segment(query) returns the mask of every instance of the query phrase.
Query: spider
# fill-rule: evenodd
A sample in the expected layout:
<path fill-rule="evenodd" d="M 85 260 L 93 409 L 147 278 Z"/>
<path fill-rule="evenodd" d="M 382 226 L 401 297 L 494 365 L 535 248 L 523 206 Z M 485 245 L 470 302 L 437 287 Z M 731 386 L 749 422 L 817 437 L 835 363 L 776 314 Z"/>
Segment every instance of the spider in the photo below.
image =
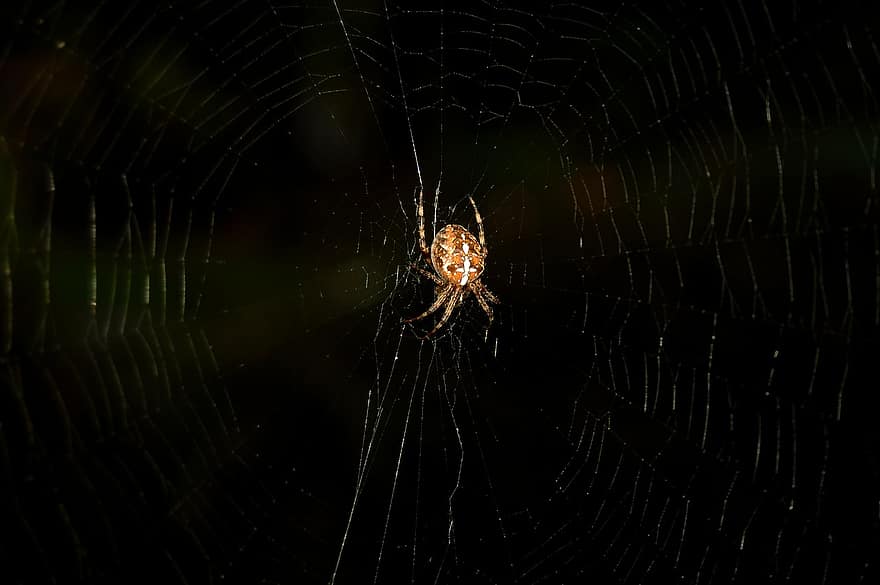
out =
<path fill-rule="evenodd" d="M 482 218 L 472 197 L 468 197 L 474 210 L 479 232 L 479 240 L 463 226 L 455 224 L 446 225 L 436 234 L 429 250 L 426 242 L 423 191 L 420 191 L 418 210 L 420 249 L 426 261 L 433 268 L 433 272 L 415 264 L 411 266 L 436 283 L 435 300 L 422 314 L 402 321 L 408 323 L 425 318 L 443 308 L 442 316 L 436 325 L 423 339 L 429 338 L 444 326 L 455 309 L 460 306 L 469 293 L 473 294 L 481 307 L 488 317 L 490 326 L 493 318 L 493 311 L 489 303 L 498 304 L 499 300 L 480 280 L 481 275 L 485 268 L 488 251 L 486 246 Z"/>

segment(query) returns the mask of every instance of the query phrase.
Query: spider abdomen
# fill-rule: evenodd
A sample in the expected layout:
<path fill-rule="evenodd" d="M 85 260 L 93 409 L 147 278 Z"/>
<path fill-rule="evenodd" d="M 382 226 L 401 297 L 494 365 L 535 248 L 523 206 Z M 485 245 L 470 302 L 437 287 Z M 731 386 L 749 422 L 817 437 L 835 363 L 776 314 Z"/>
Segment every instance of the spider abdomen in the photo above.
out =
<path fill-rule="evenodd" d="M 485 253 L 478 239 L 465 228 L 456 224 L 445 225 L 436 235 L 431 246 L 431 259 L 436 272 L 447 282 L 461 286 L 466 286 L 478 280 L 485 267 Z"/>

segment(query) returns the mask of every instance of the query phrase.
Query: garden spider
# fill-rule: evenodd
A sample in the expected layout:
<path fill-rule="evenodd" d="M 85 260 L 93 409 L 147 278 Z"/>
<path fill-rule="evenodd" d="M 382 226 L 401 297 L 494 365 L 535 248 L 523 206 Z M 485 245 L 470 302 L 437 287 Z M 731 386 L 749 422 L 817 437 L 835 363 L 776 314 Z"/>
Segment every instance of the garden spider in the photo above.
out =
<path fill-rule="evenodd" d="M 423 191 L 420 190 L 418 212 L 420 247 L 422 254 L 434 271 L 428 270 L 416 264 L 411 265 L 422 274 L 433 280 L 436 284 L 434 301 L 422 314 L 402 321 L 408 323 L 425 318 L 442 308 L 443 312 L 439 321 L 423 339 L 431 337 L 446 323 L 455 309 L 460 305 L 470 292 L 475 296 L 480 306 L 487 315 L 491 326 L 493 311 L 489 303 L 498 304 L 498 298 L 485 287 L 480 278 L 486 264 L 487 250 L 481 216 L 472 197 L 468 197 L 473 207 L 479 231 L 479 240 L 464 227 L 456 224 L 447 225 L 437 232 L 429 250 L 426 242 Z"/>

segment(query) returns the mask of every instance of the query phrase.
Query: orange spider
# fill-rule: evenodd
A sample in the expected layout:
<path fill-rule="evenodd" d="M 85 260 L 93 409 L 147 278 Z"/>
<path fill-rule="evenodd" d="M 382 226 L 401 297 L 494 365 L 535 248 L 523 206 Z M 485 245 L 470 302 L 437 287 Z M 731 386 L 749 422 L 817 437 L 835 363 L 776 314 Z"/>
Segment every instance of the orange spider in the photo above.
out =
<path fill-rule="evenodd" d="M 446 323 L 455 309 L 460 306 L 470 292 L 474 295 L 480 306 L 487 315 L 491 324 L 493 317 L 493 311 L 489 303 L 498 304 L 499 299 L 479 280 L 486 266 L 487 250 L 482 220 L 474 200 L 468 196 L 473 207 L 479 231 L 479 240 L 464 227 L 456 224 L 446 225 L 436 234 L 429 250 L 426 242 L 423 191 L 420 191 L 418 210 L 420 245 L 422 255 L 432 268 L 433 272 L 414 264 L 413 267 L 436 283 L 434 302 L 420 315 L 403 320 L 407 323 L 425 318 L 442 308 L 443 312 L 439 322 L 424 338 L 432 337 Z"/>

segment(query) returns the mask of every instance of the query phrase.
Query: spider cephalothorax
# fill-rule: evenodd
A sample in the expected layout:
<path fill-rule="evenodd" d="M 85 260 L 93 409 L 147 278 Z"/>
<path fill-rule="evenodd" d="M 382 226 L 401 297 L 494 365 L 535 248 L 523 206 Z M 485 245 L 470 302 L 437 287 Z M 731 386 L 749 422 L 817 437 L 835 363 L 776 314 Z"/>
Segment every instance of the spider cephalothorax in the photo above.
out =
<path fill-rule="evenodd" d="M 420 247 L 425 260 L 433 267 L 433 272 L 416 265 L 417 270 L 434 281 L 436 285 L 434 301 L 428 309 L 418 316 L 403 321 L 410 322 L 427 317 L 442 308 L 444 312 L 435 327 L 424 337 L 430 337 L 446 323 L 455 309 L 459 306 L 469 293 L 473 294 L 491 322 L 493 318 L 493 311 L 488 303 L 498 303 L 498 299 L 479 281 L 486 264 L 487 250 L 484 231 L 481 217 L 473 199 L 468 197 L 474 209 L 478 227 L 479 239 L 472 234 L 463 226 L 455 224 L 445 225 L 436 235 L 429 250 L 426 242 L 425 229 L 423 192 L 420 192 L 418 210 Z"/>

